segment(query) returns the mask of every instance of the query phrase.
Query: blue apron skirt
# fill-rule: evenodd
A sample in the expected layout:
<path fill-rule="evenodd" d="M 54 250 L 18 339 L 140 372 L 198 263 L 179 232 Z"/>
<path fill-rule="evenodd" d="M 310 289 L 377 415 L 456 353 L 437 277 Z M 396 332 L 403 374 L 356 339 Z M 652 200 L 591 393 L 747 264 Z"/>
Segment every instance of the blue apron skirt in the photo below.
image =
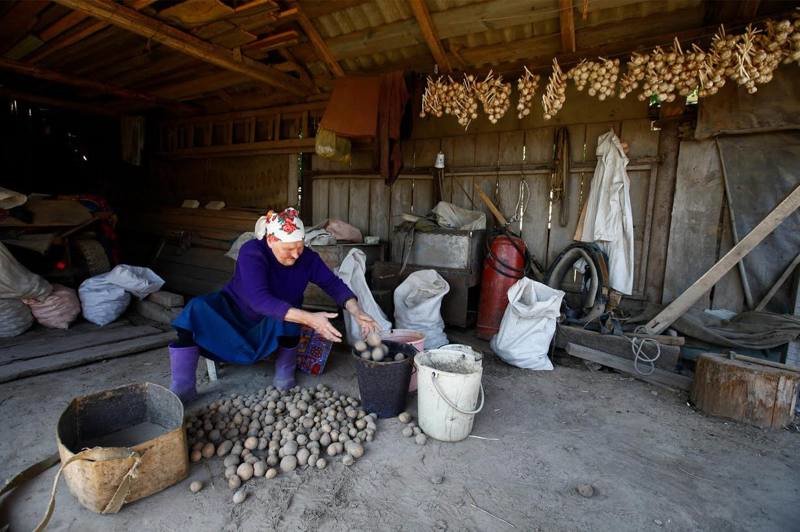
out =
<path fill-rule="evenodd" d="M 219 361 L 245 365 L 252 364 L 267 357 L 277 349 L 279 336 L 299 336 L 301 327 L 297 324 L 281 321 L 268 317 L 253 320 L 246 317 L 226 293 L 222 291 L 192 298 L 181 313 L 172 323 L 174 327 L 192 331 L 195 343 L 208 353 L 209 358 Z"/>

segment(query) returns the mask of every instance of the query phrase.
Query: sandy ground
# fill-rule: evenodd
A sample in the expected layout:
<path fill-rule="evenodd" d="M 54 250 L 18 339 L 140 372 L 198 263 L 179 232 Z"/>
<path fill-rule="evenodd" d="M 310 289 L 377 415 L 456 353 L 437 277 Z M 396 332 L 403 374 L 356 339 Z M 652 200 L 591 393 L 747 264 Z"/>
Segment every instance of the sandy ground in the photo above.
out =
<path fill-rule="evenodd" d="M 239 506 L 233 505 L 220 458 L 192 466 L 189 478 L 160 493 L 126 506 L 118 515 L 98 516 L 81 507 L 62 483 L 50 529 L 67 530 L 443 530 L 800 530 L 800 434 L 788 431 L 768 432 L 701 415 L 688 406 L 686 397 L 606 371 L 592 372 L 579 365 L 557 366 L 554 372 L 535 373 L 507 366 L 490 355 L 485 358 L 486 409 L 476 418 L 472 437 L 456 444 L 431 441 L 422 448 L 400 435 L 401 425 L 397 419 L 381 420 L 375 441 L 368 445 L 366 455 L 349 469 L 337 462 L 325 470 L 303 470 L 271 480 L 256 479 L 245 484 L 249 499 Z M 127 383 L 144 380 L 169 385 L 169 366 L 166 349 L 0 385 L 0 480 L 55 451 L 55 421 L 71 397 Z M 4 499 L 0 522 L 11 522 L 11 530 L 31 530 L 44 512 L 55 467 Z M 206 403 L 224 393 L 258 390 L 271 382 L 272 366 L 262 363 L 254 367 L 225 367 L 216 385 L 203 384 Z M 322 378 L 301 377 L 302 386 L 323 382 L 344 393 L 357 394 L 357 382 L 346 353 L 336 353 Z M 593 484 L 596 495 L 586 499 L 576 492 L 577 484 Z M 201 479 L 207 486 L 198 494 L 189 493 L 188 484 Z"/>

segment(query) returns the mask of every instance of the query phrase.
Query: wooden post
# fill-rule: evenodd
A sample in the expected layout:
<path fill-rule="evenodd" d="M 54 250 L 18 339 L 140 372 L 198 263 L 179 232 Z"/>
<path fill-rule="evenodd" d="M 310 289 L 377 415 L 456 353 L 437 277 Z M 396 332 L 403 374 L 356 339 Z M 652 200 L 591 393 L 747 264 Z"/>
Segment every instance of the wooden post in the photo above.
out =
<path fill-rule="evenodd" d="M 694 303 L 708 291 L 731 269 L 751 251 L 785 219 L 800 207 L 800 186 L 798 186 L 749 233 L 712 267 L 677 298 L 646 324 L 644 332 L 650 335 L 658 335 L 671 325 L 676 320 L 692 307 Z"/>

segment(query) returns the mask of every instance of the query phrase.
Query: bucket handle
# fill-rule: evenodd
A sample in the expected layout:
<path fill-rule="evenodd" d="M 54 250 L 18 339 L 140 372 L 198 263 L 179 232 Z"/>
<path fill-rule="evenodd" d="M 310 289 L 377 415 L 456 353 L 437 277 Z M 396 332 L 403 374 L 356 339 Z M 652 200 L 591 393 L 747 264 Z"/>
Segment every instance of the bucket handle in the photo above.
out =
<path fill-rule="evenodd" d="M 461 409 L 448 399 L 445 395 L 441 390 L 437 382 L 437 376 L 435 372 L 432 375 L 432 382 L 436 391 L 445 402 L 452 408 L 460 413 L 467 415 L 474 415 L 478 413 L 483 409 L 485 397 L 483 387 L 481 382 L 480 386 L 480 404 L 475 410 L 471 411 L 466 411 Z"/>

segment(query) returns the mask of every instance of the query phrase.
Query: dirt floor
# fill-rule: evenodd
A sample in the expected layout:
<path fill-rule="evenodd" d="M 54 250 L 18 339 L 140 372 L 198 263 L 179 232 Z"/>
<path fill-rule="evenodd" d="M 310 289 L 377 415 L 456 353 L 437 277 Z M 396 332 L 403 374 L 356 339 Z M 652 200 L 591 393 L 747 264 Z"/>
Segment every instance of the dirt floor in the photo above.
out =
<path fill-rule="evenodd" d="M 472 437 L 456 444 L 431 441 L 421 448 L 400 435 L 401 425 L 397 419 L 380 420 L 375 441 L 367 445 L 367 454 L 349 469 L 337 462 L 325 469 L 299 471 L 270 480 L 259 478 L 246 483 L 247 501 L 235 506 L 224 480 L 221 457 L 192 467 L 189 478 L 160 493 L 127 506 L 117 515 L 97 516 L 79 505 L 62 482 L 50 530 L 67 530 L 455 530 L 800 530 L 800 434 L 794 431 L 767 432 L 699 414 L 687 404 L 687 397 L 607 371 L 592 372 L 578 364 L 560 365 L 552 372 L 531 372 L 510 367 L 490 355 L 485 358 L 486 409 L 476 418 Z M 55 421 L 71 397 L 139 380 L 169 385 L 169 365 L 165 348 L 154 351 L 0 385 L 0 480 L 55 451 Z M 55 468 L 4 499 L 0 523 L 10 522 L 12 530 L 31 530 L 44 512 Z M 271 364 L 250 367 L 224 367 L 216 385 L 202 384 L 203 404 L 225 393 L 254 391 L 271 383 Z M 314 385 L 321 381 L 342 392 L 357 395 L 356 377 L 346 353 L 335 353 L 322 378 L 301 377 L 300 385 Z M 575 492 L 579 484 L 592 484 L 596 494 L 588 499 Z M 195 479 L 207 483 L 202 492 L 192 495 L 187 486 Z"/>

